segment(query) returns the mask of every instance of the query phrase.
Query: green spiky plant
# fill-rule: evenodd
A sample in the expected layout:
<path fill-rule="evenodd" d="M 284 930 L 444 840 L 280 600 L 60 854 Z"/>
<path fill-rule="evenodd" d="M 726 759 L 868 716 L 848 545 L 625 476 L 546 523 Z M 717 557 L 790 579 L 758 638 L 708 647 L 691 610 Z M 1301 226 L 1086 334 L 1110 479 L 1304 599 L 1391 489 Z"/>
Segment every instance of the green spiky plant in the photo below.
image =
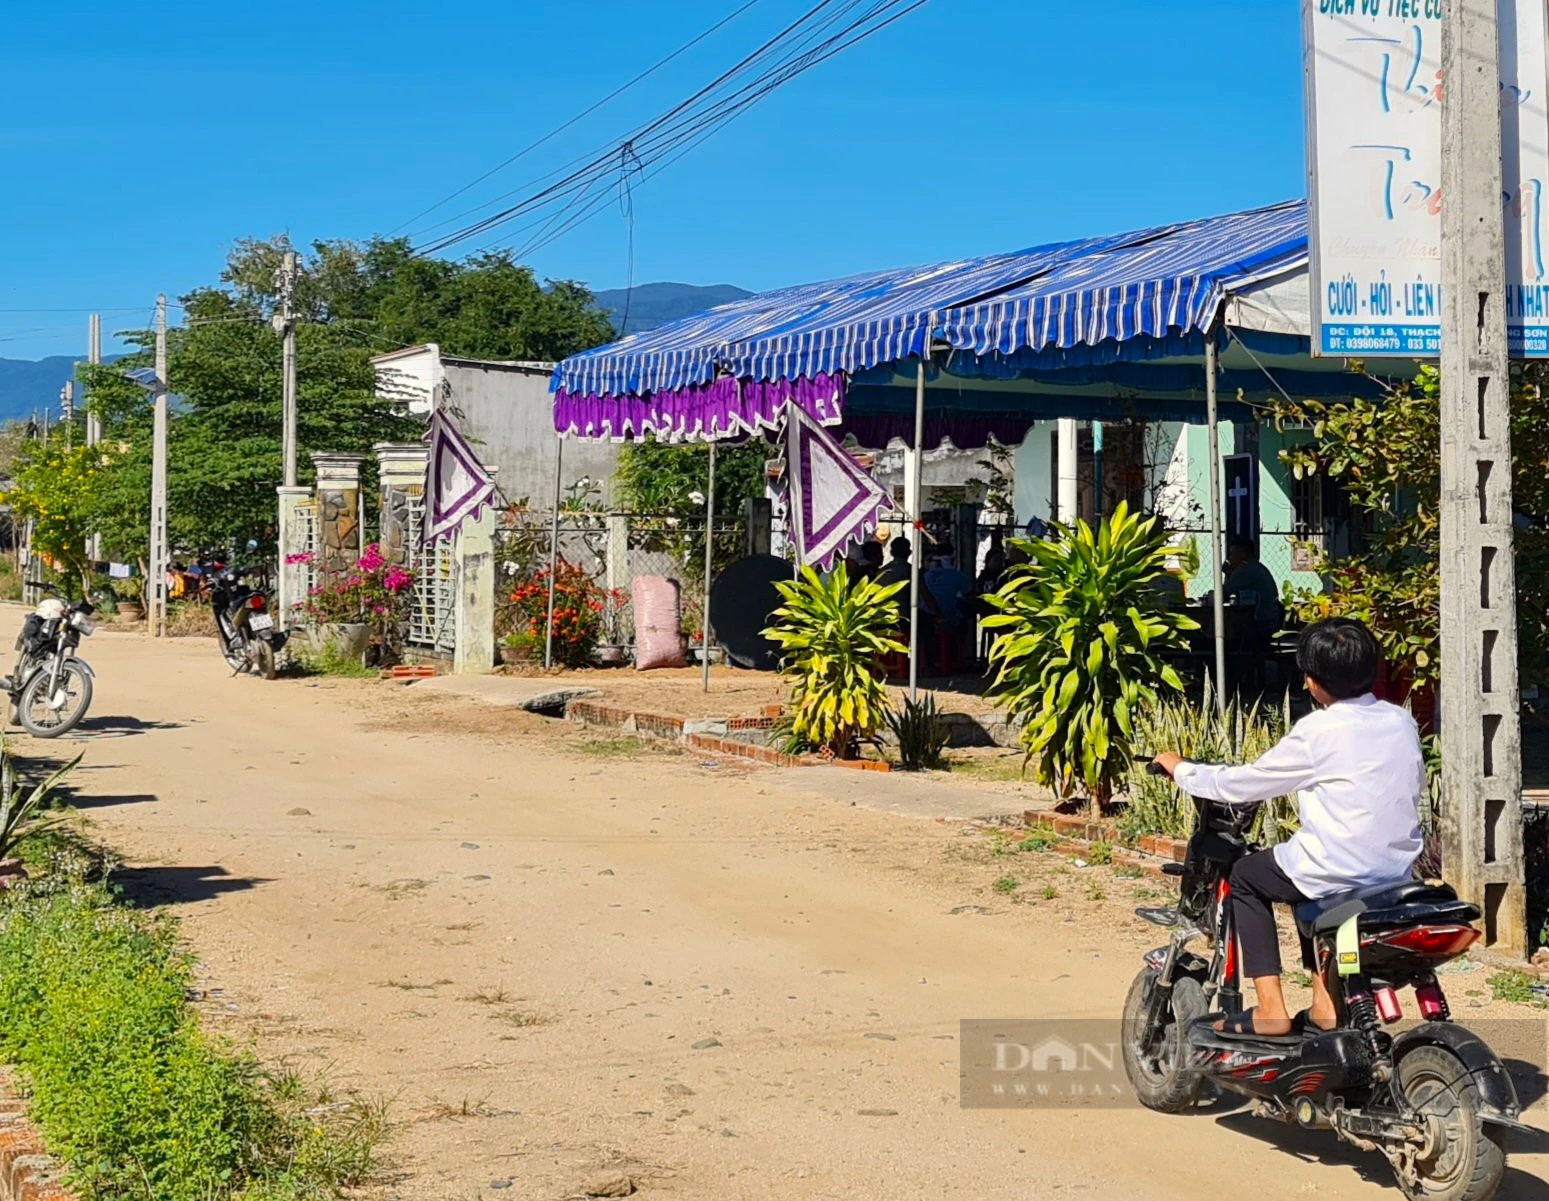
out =
<path fill-rule="evenodd" d="M 1288 700 L 1278 711 L 1258 704 L 1244 706 L 1233 702 L 1221 710 L 1207 678 L 1205 695 L 1199 705 L 1181 697 L 1165 701 L 1144 713 L 1136 723 L 1136 744 L 1150 752 L 1175 751 L 1189 759 L 1207 763 L 1245 763 L 1254 761 L 1271 748 L 1290 726 Z M 1148 775 L 1139 763 L 1132 768 L 1127 806 L 1118 824 L 1130 840 L 1152 833 L 1187 839 L 1192 834 L 1196 818 L 1195 805 L 1167 778 Z M 1256 823 L 1255 839 L 1269 846 L 1285 840 L 1298 828 L 1295 798 L 1282 796 L 1264 806 Z"/>
<path fill-rule="evenodd" d="M 783 602 L 764 634 L 783 650 L 781 671 L 791 680 L 791 736 L 840 758 L 855 758 L 860 741 L 880 730 L 887 712 L 883 658 L 889 653 L 902 653 L 906 649 L 896 638 L 901 616 L 895 599 L 904 584 L 882 585 L 868 579 L 851 580 L 842 561 L 826 580 L 808 566 L 797 581 L 777 583 Z"/>
<path fill-rule="evenodd" d="M 901 707 L 889 710 L 886 723 L 898 741 L 899 767 L 905 771 L 924 771 L 939 768 L 942 764 L 942 757 L 949 740 L 949 730 L 940 719 L 934 697 L 928 694 L 918 701 L 906 699 Z"/>
<path fill-rule="evenodd" d="M 998 610 L 985 624 L 1003 633 L 990 654 L 1000 704 L 1022 728 L 1021 742 L 1038 781 L 1065 799 L 1082 792 L 1099 808 L 1107 803 L 1130 772 L 1138 716 L 1157 703 L 1160 691 L 1181 692 L 1182 680 L 1160 654 L 1183 645 L 1185 632 L 1199 627 L 1188 616 L 1172 610 L 1153 582 L 1166 571 L 1167 559 L 1176 553 L 1158 519 L 1137 517 L 1121 502 L 1095 532 L 1086 521 L 1058 529 L 1052 541 L 1012 540 L 1028 561 L 1013 568 L 1009 580 L 989 599 Z"/>
<path fill-rule="evenodd" d="M 12 858 L 24 840 L 44 833 L 58 823 L 59 818 L 45 812 L 55 788 L 81 761 L 81 753 L 29 791 L 15 780 L 14 759 L 9 750 L 0 743 L 0 861 Z"/>

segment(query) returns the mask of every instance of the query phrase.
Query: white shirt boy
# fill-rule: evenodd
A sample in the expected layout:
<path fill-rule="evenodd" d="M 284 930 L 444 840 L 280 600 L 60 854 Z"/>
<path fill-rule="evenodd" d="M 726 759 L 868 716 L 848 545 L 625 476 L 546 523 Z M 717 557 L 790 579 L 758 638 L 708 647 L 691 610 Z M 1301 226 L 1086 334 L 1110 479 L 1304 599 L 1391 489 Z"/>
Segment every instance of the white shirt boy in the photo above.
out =
<path fill-rule="evenodd" d="M 1424 843 L 1418 820 L 1419 799 L 1426 784 L 1425 762 L 1416 723 L 1405 710 L 1367 695 L 1335 703 L 1302 719 L 1280 742 L 1252 765 L 1213 766 L 1184 762 L 1173 777 L 1188 795 L 1237 805 L 1297 794 L 1302 828 L 1292 839 L 1273 848 L 1277 865 L 1309 899 L 1410 878 Z"/>

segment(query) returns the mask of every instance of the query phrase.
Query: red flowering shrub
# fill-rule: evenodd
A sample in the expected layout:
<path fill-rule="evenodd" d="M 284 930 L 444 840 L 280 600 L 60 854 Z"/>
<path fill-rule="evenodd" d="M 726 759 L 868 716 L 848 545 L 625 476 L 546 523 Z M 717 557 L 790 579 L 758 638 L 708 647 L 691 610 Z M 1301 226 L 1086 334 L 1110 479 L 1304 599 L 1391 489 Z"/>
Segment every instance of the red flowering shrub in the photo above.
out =
<path fill-rule="evenodd" d="M 554 579 L 553 655 L 556 663 L 570 668 L 589 666 L 602 636 L 605 614 L 611 598 L 582 568 L 560 561 Z M 549 570 L 543 567 L 513 587 L 510 597 L 513 613 L 513 633 L 530 633 L 539 645 L 544 643 L 549 591 Z"/>

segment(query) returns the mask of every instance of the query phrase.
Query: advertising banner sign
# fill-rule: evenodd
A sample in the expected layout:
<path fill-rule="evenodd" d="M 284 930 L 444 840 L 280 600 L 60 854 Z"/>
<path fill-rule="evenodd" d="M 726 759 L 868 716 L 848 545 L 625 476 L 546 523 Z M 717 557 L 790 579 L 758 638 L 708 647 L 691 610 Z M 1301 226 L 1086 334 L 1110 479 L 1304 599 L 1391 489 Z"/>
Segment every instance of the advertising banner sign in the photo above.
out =
<path fill-rule="evenodd" d="M 1440 354 L 1441 272 L 1441 109 L 1447 98 L 1441 60 L 1443 0 L 1304 0 L 1314 336 L 1314 353 L 1333 356 L 1431 358 Z M 1549 0 L 1499 0 L 1503 134 L 1503 211 L 1507 240 L 1507 304 L 1510 350 L 1515 357 L 1549 357 L 1549 271 L 1546 267 L 1544 189 L 1549 172 Z"/>

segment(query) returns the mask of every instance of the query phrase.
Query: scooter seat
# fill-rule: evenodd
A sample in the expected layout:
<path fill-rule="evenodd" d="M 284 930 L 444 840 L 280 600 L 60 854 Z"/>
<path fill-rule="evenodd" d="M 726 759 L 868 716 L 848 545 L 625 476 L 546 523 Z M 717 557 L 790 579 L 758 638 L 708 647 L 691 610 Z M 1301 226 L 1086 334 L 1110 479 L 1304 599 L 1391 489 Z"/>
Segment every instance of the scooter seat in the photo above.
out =
<path fill-rule="evenodd" d="M 1359 926 L 1366 927 L 1424 921 L 1450 921 L 1471 922 L 1480 916 L 1478 908 L 1459 900 L 1454 890 L 1446 884 L 1435 885 L 1416 880 L 1398 882 L 1366 887 L 1305 902 L 1296 906 L 1294 912 L 1299 932 L 1306 937 L 1333 933 L 1351 918 L 1359 918 Z"/>

